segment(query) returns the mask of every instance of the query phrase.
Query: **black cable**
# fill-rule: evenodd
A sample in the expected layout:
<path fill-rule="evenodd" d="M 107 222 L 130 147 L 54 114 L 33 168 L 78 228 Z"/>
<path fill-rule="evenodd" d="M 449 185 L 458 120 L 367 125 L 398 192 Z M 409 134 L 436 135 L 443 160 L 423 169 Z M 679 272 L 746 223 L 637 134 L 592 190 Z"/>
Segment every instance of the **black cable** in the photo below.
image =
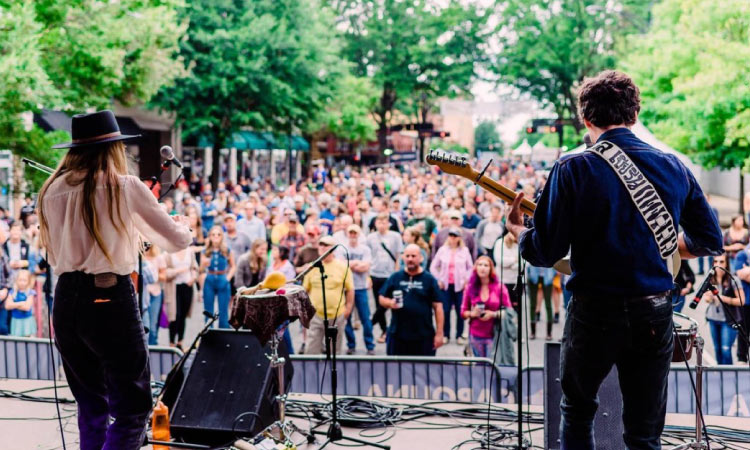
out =
<path fill-rule="evenodd" d="M 495 373 L 495 368 L 497 356 L 497 352 L 500 345 L 499 338 L 500 340 L 500 332 L 494 338 L 495 349 L 494 347 L 492 362 L 493 368 L 490 377 L 488 390 L 487 409 L 487 428 L 489 429 L 490 425 L 492 394 L 493 380 Z M 500 310 L 502 310 L 502 297 L 503 291 L 507 289 L 502 281 L 504 270 L 502 263 L 504 255 L 504 238 L 501 237 L 500 243 L 501 247 L 500 260 L 500 279 L 498 280 L 501 287 L 500 292 Z M 490 443 L 490 438 L 488 433 L 487 435 L 487 446 L 489 449 Z M 494 245 L 493 247 L 493 257 L 494 255 Z M 499 320 L 502 320 L 502 314 Z M 509 295 L 509 301 L 510 299 L 510 293 Z"/>
<path fill-rule="evenodd" d="M 726 304 L 721 298 L 721 292 L 718 297 L 723 309 L 725 316 L 730 318 L 732 328 L 738 331 L 738 333 L 746 344 L 750 347 L 750 341 L 747 332 L 741 324 L 736 319 Z M 715 268 L 721 269 L 730 280 L 733 289 L 738 298 L 743 298 L 739 287 L 731 272 L 720 266 L 715 266 Z"/>
<path fill-rule="evenodd" d="M 346 267 L 344 279 L 338 304 L 336 309 L 334 319 L 330 326 L 335 326 L 335 321 L 338 316 L 338 312 L 344 295 L 346 285 L 345 280 L 349 273 L 349 255 L 348 251 L 345 246 L 339 244 L 335 246 L 343 248 L 346 254 Z M 319 395 L 325 399 L 322 392 L 324 382 L 326 374 L 327 368 L 328 358 L 324 359 L 324 363 L 319 389 Z M 327 318 L 327 310 L 323 313 Z M 323 264 L 322 260 L 320 264 Z"/>
<path fill-rule="evenodd" d="M 48 312 L 48 322 L 49 344 L 49 348 L 50 364 L 52 368 L 53 376 L 54 395 L 62 443 L 63 449 L 67 450 L 59 404 L 57 385 L 57 378 L 53 350 L 53 344 L 52 333 L 53 331 L 51 321 L 53 313 L 52 308 Z M 49 295 L 50 293 L 52 282 L 53 281 L 52 276 L 53 275 L 51 266 L 49 266 L 47 275 L 49 278 L 49 283 L 44 283 L 49 286 L 45 290 L 45 294 Z M 48 251 L 45 249 L 45 258 L 48 262 Z M 54 298 L 52 304 L 54 306 Z"/>

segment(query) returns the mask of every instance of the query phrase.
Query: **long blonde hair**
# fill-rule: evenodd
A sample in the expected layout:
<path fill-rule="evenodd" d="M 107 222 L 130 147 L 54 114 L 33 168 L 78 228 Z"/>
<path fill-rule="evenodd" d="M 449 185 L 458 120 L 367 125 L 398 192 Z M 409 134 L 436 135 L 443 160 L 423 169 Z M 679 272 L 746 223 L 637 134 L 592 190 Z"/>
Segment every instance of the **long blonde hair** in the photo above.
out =
<path fill-rule="evenodd" d="M 37 204 L 39 212 L 40 228 L 40 245 L 45 248 L 50 244 L 49 226 L 44 211 L 44 198 L 49 187 L 60 177 L 65 176 L 67 183 L 73 186 L 83 183 L 83 200 L 80 213 L 89 234 L 96 242 L 110 263 L 112 263 L 111 256 L 101 235 L 99 222 L 96 212 L 95 200 L 97 185 L 97 173 L 102 170 L 103 180 L 107 189 L 108 202 L 107 206 L 109 217 L 117 232 L 125 234 L 126 226 L 120 211 L 120 185 L 118 176 L 128 174 L 125 152 L 125 145 L 120 141 L 70 149 L 59 164 L 52 176 L 45 182 L 40 192 Z M 72 176 L 75 172 L 82 172 L 81 177 Z M 115 218 L 115 210 L 117 214 L 117 222 Z"/>
<path fill-rule="evenodd" d="M 209 231 L 209 235 L 206 241 L 204 253 L 207 257 L 210 257 L 212 252 L 215 250 L 220 252 L 224 257 L 228 259 L 230 251 L 226 241 L 222 227 L 218 225 L 213 225 Z M 210 237 L 210 234 L 215 231 L 220 231 L 222 238 L 221 242 L 218 247 L 219 248 L 215 247 Z"/>
<path fill-rule="evenodd" d="M 265 267 L 267 263 L 267 257 L 265 254 L 257 257 L 256 253 L 258 248 L 266 244 L 266 239 L 256 239 L 251 245 L 249 257 L 249 264 L 252 272 L 256 273 L 261 271 Z"/>

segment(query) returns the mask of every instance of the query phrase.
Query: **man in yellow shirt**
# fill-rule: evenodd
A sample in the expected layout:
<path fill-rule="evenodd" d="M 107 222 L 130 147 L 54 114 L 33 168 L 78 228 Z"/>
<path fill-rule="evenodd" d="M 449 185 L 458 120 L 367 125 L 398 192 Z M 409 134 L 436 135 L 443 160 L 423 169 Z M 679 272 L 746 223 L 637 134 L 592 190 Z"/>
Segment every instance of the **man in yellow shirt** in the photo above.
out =
<path fill-rule="evenodd" d="M 341 352 L 342 348 L 344 331 L 348 318 L 352 311 L 354 304 L 354 286 L 351 272 L 344 261 L 337 259 L 332 251 L 323 261 L 323 265 L 326 277 L 325 282 L 326 309 L 323 308 L 323 294 L 320 271 L 315 268 L 305 276 L 303 282 L 304 289 L 309 293 L 311 301 L 316 310 L 316 314 L 311 321 L 307 334 L 305 354 L 323 354 L 325 350 L 325 332 L 323 319 L 327 315 L 329 325 L 337 328 L 336 351 Z M 319 253 L 323 254 L 336 244 L 333 238 L 329 236 L 324 236 L 319 241 Z"/>

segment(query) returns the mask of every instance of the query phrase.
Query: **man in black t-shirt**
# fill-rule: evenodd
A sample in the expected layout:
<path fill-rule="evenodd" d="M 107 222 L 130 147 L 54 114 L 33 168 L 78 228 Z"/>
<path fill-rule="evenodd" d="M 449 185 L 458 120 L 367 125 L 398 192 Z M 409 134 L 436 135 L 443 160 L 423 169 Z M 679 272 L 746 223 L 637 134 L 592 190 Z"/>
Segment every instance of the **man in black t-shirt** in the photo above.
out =
<path fill-rule="evenodd" d="M 422 251 L 416 244 L 410 244 L 404 251 L 403 256 L 405 268 L 394 273 L 389 277 L 379 293 L 379 302 L 381 306 L 392 310 L 392 320 L 388 331 L 386 351 L 388 355 L 417 356 L 434 356 L 436 349 L 443 345 L 443 331 L 444 317 L 437 280 L 429 273 L 422 270 Z M 394 298 L 394 291 L 401 291 L 403 300 L 400 306 Z M 433 329 L 432 310 L 435 314 L 435 327 Z"/>

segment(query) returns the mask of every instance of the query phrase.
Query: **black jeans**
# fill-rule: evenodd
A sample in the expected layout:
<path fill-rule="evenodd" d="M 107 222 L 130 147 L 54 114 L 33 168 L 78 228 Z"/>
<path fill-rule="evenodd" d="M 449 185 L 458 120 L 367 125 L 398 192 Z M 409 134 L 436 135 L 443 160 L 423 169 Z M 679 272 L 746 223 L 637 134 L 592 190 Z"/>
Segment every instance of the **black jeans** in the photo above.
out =
<path fill-rule="evenodd" d="M 181 343 L 184 337 L 186 320 L 193 298 L 193 287 L 190 285 L 181 283 L 176 285 L 176 315 L 175 320 L 169 323 L 169 337 L 170 343 Z"/>
<path fill-rule="evenodd" d="M 379 325 L 384 335 L 386 333 L 388 328 L 386 318 L 386 311 L 388 310 L 379 304 L 379 294 L 380 290 L 387 280 L 387 278 L 371 277 L 372 285 L 376 308 L 375 312 L 372 317 L 373 330 L 375 323 Z"/>
<path fill-rule="evenodd" d="M 737 347 L 737 354 L 738 362 L 748 362 L 749 350 L 748 343 L 746 339 L 750 338 L 750 305 L 744 305 L 741 309 L 742 314 L 737 319 L 739 323 L 744 329 L 746 333 L 744 339 L 741 334 L 743 330 L 738 330 Z"/>
<path fill-rule="evenodd" d="M 148 350 L 135 291 L 129 276 L 117 276 L 115 285 L 108 288 L 95 288 L 93 276 L 79 272 L 68 272 L 60 276 L 56 287 L 53 308 L 53 320 L 56 344 L 61 354 L 66 379 L 78 405 L 78 422 L 80 434 L 80 449 L 85 450 L 133 450 L 141 448 L 146 430 L 146 422 L 152 406 Z M 109 426 L 109 417 L 115 418 Z"/>
<path fill-rule="evenodd" d="M 673 350 L 672 307 L 670 294 L 637 301 L 623 299 L 591 298 L 583 299 L 575 295 L 569 305 L 562 341 L 561 366 L 561 383 L 563 394 L 561 405 L 561 449 L 577 450 L 594 449 L 593 422 L 598 405 L 598 389 L 613 365 L 617 366 L 623 403 L 624 442 L 630 450 L 661 449 L 660 437 L 663 430 L 666 411 L 668 377 Z"/>

